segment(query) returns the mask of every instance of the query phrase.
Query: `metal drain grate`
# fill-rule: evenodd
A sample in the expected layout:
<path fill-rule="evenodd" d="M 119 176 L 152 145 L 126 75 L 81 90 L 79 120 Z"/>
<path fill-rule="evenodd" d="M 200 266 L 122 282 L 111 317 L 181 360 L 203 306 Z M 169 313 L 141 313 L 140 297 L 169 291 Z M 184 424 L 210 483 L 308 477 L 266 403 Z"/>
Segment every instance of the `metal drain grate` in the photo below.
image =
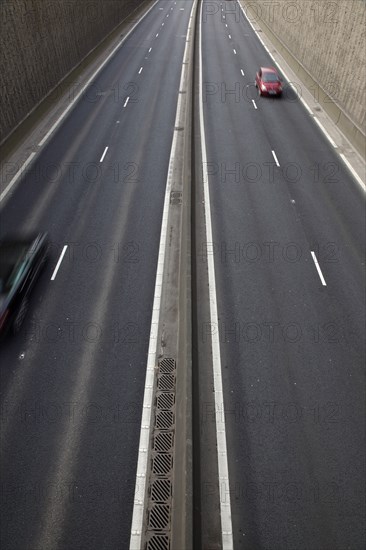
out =
<path fill-rule="evenodd" d="M 157 396 L 157 404 L 156 402 L 157 409 L 163 410 L 167 410 L 172 408 L 174 404 L 174 394 L 172 393 L 162 393 Z"/>
<path fill-rule="evenodd" d="M 154 502 L 158 502 L 163 503 L 169 499 L 170 499 L 172 492 L 172 487 L 170 479 L 158 479 L 153 482 L 151 489 L 151 500 Z"/>
<path fill-rule="evenodd" d="M 153 447 L 156 452 L 167 452 L 171 451 L 173 444 L 173 433 L 171 432 L 162 432 L 155 435 L 154 439 L 154 443 Z"/>
<path fill-rule="evenodd" d="M 150 538 L 147 543 L 147 545 L 146 550 L 170 550 L 170 536 L 166 535 L 157 535 L 153 534 Z"/>
<path fill-rule="evenodd" d="M 175 385 L 175 379 L 174 375 L 170 374 L 160 374 L 157 381 L 158 389 L 161 391 L 170 391 L 174 389 Z"/>
<path fill-rule="evenodd" d="M 152 472 L 156 475 L 168 475 L 170 472 L 172 468 L 172 455 L 170 454 L 161 454 L 159 453 L 154 456 L 152 460 L 153 463 L 152 468 Z"/>
<path fill-rule="evenodd" d="M 149 529 L 167 529 L 169 525 L 170 521 L 170 506 L 163 504 L 155 504 L 151 509 L 149 515 Z"/>
<path fill-rule="evenodd" d="M 155 427 L 162 430 L 167 429 L 165 430 L 171 429 L 174 423 L 174 415 L 172 411 L 161 411 L 156 414 L 155 423 Z"/>
<path fill-rule="evenodd" d="M 170 204 L 181 204 L 182 202 L 182 192 L 178 191 L 171 191 L 170 198 Z"/>
<path fill-rule="evenodd" d="M 154 405 L 154 422 L 151 437 L 150 464 L 148 498 L 144 527 L 145 538 L 144 543 L 144 550 L 171 550 L 171 512 L 173 504 L 174 445 L 175 435 L 175 421 L 176 361 L 171 358 L 164 358 L 159 361 L 156 382 Z M 173 192 L 170 198 L 176 199 L 177 192 Z"/>
<path fill-rule="evenodd" d="M 159 373 L 170 373 L 174 371 L 175 369 L 175 360 L 170 358 L 163 358 L 159 363 Z"/>

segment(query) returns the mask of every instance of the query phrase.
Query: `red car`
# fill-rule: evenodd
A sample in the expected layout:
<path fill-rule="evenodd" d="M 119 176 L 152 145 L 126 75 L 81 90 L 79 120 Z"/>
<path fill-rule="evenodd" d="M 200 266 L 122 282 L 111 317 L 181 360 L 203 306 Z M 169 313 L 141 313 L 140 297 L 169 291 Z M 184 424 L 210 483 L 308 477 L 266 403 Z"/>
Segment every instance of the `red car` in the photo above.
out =
<path fill-rule="evenodd" d="M 282 96 L 282 81 L 276 69 L 272 67 L 261 67 L 258 73 L 256 73 L 255 84 L 259 91 L 259 95 Z"/>

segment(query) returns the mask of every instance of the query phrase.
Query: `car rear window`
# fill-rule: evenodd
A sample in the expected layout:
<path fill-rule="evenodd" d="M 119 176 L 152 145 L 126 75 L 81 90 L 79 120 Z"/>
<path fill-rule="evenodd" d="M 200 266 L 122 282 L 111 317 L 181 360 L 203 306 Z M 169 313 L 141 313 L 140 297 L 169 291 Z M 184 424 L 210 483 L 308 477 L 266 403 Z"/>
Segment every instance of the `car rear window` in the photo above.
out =
<path fill-rule="evenodd" d="M 279 79 L 278 78 L 276 74 L 272 73 L 266 73 L 264 74 L 263 75 L 263 81 L 266 82 L 278 82 Z"/>

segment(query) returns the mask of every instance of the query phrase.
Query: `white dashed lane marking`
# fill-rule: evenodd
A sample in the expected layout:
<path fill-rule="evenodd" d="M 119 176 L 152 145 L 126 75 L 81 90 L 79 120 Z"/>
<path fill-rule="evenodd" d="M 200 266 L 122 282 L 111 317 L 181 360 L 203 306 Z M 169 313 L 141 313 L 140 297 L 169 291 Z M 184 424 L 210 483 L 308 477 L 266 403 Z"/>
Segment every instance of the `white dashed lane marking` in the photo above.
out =
<path fill-rule="evenodd" d="M 277 158 L 276 154 L 274 150 L 272 150 L 272 154 L 274 159 L 277 166 L 278 167 L 280 167 L 280 164 Z"/>
<path fill-rule="evenodd" d="M 311 251 L 311 254 L 317 270 L 323 286 L 327 286 L 326 282 L 323 275 L 317 259 L 314 251 Z"/>
<path fill-rule="evenodd" d="M 106 146 L 102 156 L 100 160 L 100 163 L 102 163 L 108 150 L 108 145 L 107 148 Z"/>

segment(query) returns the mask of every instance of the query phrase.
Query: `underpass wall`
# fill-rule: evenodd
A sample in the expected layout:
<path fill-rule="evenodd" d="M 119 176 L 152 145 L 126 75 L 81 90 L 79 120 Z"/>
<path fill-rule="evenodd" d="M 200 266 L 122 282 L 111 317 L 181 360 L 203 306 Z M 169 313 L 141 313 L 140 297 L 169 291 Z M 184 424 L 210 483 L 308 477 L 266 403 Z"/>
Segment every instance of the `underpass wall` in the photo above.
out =
<path fill-rule="evenodd" d="M 66 75 L 84 59 L 86 55 L 102 41 L 120 22 L 131 14 L 144 0 L 0 0 L 0 79 L 1 93 L 0 116 L 0 144 L 12 131 Z"/>
<path fill-rule="evenodd" d="M 321 100 L 325 109 L 345 127 L 349 138 L 354 137 L 363 151 L 366 128 L 366 100 L 365 93 L 366 71 L 366 0 L 240 0 L 245 12 L 253 23 L 258 23 L 265 33 L 269 30 L 277 39 L 276 48 L 280 43 L 298 63 L 298 74 L 303 68 L 308 74 L 308 86 L 317 101 Z M 289 63 L 289 56 L 285 55 L 286 59 Z M 327 95 L 323 97 L 322 91 Z"/>

